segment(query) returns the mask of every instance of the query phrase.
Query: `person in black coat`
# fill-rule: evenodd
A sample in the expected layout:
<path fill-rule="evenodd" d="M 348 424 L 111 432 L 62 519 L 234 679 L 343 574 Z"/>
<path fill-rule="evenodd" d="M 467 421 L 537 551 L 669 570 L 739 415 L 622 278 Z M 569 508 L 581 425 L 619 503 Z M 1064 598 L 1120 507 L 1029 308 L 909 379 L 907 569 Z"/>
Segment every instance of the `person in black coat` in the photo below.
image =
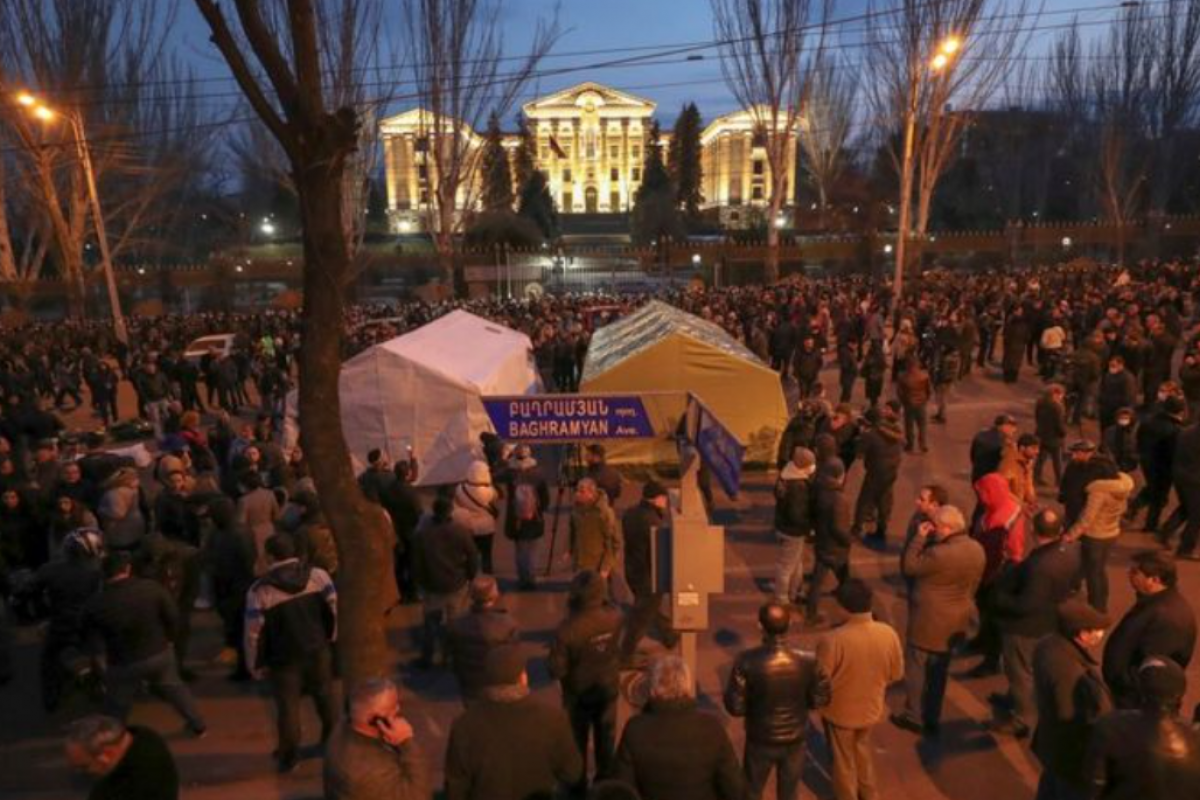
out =
<path fill-rule="evenodd" d="M 1180 718 L 1180 708 L 1186 689 L 1186 675 L 1179 665 L 1167 658 L 1151 658 L 1141 664 L 1137 672 L 1139 703 L 1136 709 L 1114 711 L 1099 719 L 1092 734 L 1085 759 L 1084 774 L 1092 796 L 1109 800 L 1195 800 L 1200 797 L 1200 731 Z"/>
<path fill-rule="evenodd" d="M 1023 307 L 1018 305 L 1012 310 L 1004 324 L 1003 333 L 1003 350 L 1002 365 L 1004 381 L 1009 384 L 1017 381 L 1025 351 L 1032 339 L 1033 331 L 1030 322 L 1025 316 Z"/>
<path fill-rule="evenodd" d="M 1111 699 L 1100 673 L 1092 651 L 1101 642 L 1110 623 L 1108 617 L 1080 600 L 1068 600 L 1057 608 L 1058 631 L 1042 639 L 1035 648 L 1033 668 L 1038 713 L 1037 726 L 1032 739 L 1032 750 L 1043 767 L 1037 794 L 1038 800 L 1077 800 L 1086 797 L 1083 764 L 1089 738 L 1097 720 L 1112 707 Z"/>
<path fill-rule="evenodd" d="M 65 752 L 67 761 L 73 769 L 94 779 L 88 800 L 124 800 L 131 797 L 140 800 L 179 800 L 179 774 L 170 750 L 161 736 L 149 728 L 125 725 L 113 717 L 94 715 L 75 720 L 68 728 Z"/>
<path fill-rule="evenodd" d="M 868 540 L 871 545 L 881 549 L 886 546 L 886 534 L 894 499 L 894 487 L 903 455 L 903 435 L 896 415 L 888 409 L 877 415 L 874 424 L 859 437 L 859 454 L 862 459 L 865 472 L 856 503 L 851 535 L 859 536 L 867 523 L 873 522 L 876 528 L 864 541 Z"/>
<path fill-rule="evenodd" d="M 1061 483 L 1063 471 L 1062 456 L 1063 444 L 1067 435 L 1067 417 L 1065 403 L 1065 388 L 1059 384 L 1052 384 L 1038 400 L 1035 406 L 1035 433 L 1041 441 L 1041 447 L 1034 468 L 1034 476 L 1035 484 L 1042 484 L 1042 471 L 1046 461 L 1050 460 L 1054 473 L 1055 485 Z"/>
<path fill-rule="evenodd" d="M 810 711 L 827 705 L 830 699 L 830 684 L 811 652 L 794 649 L 786 640 L 789 623 L 789 611 L 777 603 L 767 603 L 760 608 L 758 618 L 764 637 L 763 644 L 739 654 L 725 688 L 724 705 L 732 716 L 745 718 L 746 740 L 743 763 L 747 784 L 747 800 L 760 798 L 773 768 L 776 774 L 776 796 L 782 800 L 797 798 L 804 763 L 806 730 Z"/>
<path fill-rule="evenodd" d="M 785 315 L 771 332 L 770 339 L 771 367 L 779 372 L 783 380 L 788 377 L 793 352 L 796 346 L 797 331 Z"/>
<path fill-rule="evenodd" d="M 1194 422 L 1179 433 L 1172 468 L 1173 481 L 1186 521 L 1177 552 L 1177 557 L 1194 560 L 1198 557 L 1194 550 L 1200 537 L 1200 422 Z"/>
<path fill-rule="evenodd" d="M 1070 448 L 1070 459 L 1064 471 L 1062 480 L 1059 485 L 1058 500 L 1064 507 L 1064 526 L 1069 529 L 1081 516 L 1087 502 L 1087 486 L 1099 477 L 1108 460 L 1106 456 L 1097 455 L 1095 443 L 1085 440 L 1073 442 Z"/>
<path fill-rule="evenodd" d="M 794 353 L 794 369 L 800 398 L 807 398 L 817 393 L 817 388 L 823 363 L 823 354 L 817 346 L 816 338 L 806 333 L 803 338 L 800 347 Z"/>
<path fill-rule="evenodd" d="M 1040 639 L 1054 632 L 1057 624 L 1057 606 L 1077 591 L 1081 580 L 1082 561 L 1079 541 L 1064 541 L 1061 516 L 1054 510 L 1044 509 L 1032 519 L 1037 546 L 1027 558 L 999 579 L 993 597 L 993 606 L 1001 632 L 1004 671 L 1009 685 L 1010 716 L 989 726 L 995 732 L 1009 733 L 1022 737 L 1028 734 L 1034 711 L 1033 654 Z"/>
<path fill-rule="evenodd" d="M 628 721 L 617 752 L 615 778 L 636 788 L 642 800 L 742 800 L 745 796 L 744 782 L 732 744 L 720 718 L 697 710 L 693 678 L 681 657 L 670 655 L 661 658 L 652 665 L 650 672 L 649 701 L 641 713 Z"/>
<path fill-rule="evenodd" d="M 1182 401 L 1175 397 L 1168 397 L 1137 429 L 1137 448 L 1140 463 L 1146 483 L 1143 488 L 1131 503 L 1126 516 L 1132 519 L 1142 507 L 1148 509 L 1144 529 L 1150 533 L 1157 533 L 1162 512 L 1168 501 L 1171 485 L 1172 467 L 1177 441 L 1186 409 Z"/>
<path fill-rule="evenodd" d="M 1145 551 L 1134 556 L 1129 575 L 1131 584 L 1137 594 L 1137 601 L 1114 629 L 1105 646 L 1103 661 L 1103 675 L 1119 708 L 1135 708 L 1137 704 L 1136 670 L 1148 658 L 1158 656 L 1169 658 L 1185 668 L 1190 664 L 1196 640 L 1196 621 L 1193 609 L 1177 588 L 1176 566 L 1169 556 L 1157 551 Z"/>
<path fill-rule="evenodd" d="M 825 621 L 818 611 L 822 585 L 826 576 L 831 572 L 836 578 L 839 587 L 849 578 L 849 565 L 852 539 L 850 533 L 852 522 L 848 499 L 844 496 L 846 471 L 840 460 L 835 456 L 819 463 L 815 479 L 814 521 L 815 535 L 814 547 L 815 562 L 806 598 L 805 611 L 806 623 L 812 627 Z"/>
<path fill-rule="evenodd" d="M 972 486 L 985 475 L 999 470 L 1006 446 L 1015 439 L 1017 427 L 1015 418 L 1008 414 L 1000 414 L 995 419 L 992 427 L 980 431 L 973 439 L 970 446 L 971 478 Z"/>
<path fill-rule="evenodd" d="M 1125 367 L 1125 358 L 1119 355 L 1112 355 L 1108 361 L 1108 368 L 1100 380 L 1098 401 L 1099 405 L 1099 421 L 1101 430 L 1105 431 L 1116 422 L 1117 412 L 1123 408 L 1131 408 L 1137 404 L 1137 387 L 1135 378 Z"/>
<path fill-rule="evenodd" d="M 671 629 L 669 617 L 662 611 L 663 593 L 654 591 L 652 569 L 653 529 L 665 524 L 668 499 L 666 488 L 652 480 L 643 485 L 642 500 L 622 516 L 621 530 L 624 540 L 623 554 L 626 579 L 634 596 L 634 603 L 628 614 L 622 638 L 621 655 L 624 662 L 631 661 L 641 640 L 652 626 L 656 626 L 665 646 L 673 647 L 679 636 Z"/>
<path fill-rule="evenodd" d="M 501 595 L 494 576 L 478 575 L 470 583 L 471 608 L 468 613 L 451 621 L 447 629 L 447 641 L 453 669 L 465 706 L 480 697 L 486 685 L 486 659 L 492 649 L 517 642 L 518 631 L 515 619 L 498 605 Z"/>

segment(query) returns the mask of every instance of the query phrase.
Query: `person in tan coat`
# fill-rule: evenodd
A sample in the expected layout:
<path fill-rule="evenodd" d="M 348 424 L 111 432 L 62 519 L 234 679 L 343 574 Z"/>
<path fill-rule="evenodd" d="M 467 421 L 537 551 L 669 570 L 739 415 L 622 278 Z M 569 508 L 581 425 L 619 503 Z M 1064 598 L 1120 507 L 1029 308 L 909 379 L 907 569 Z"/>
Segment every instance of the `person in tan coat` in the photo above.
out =
<path fill-rule="evenodd" d="M 861 580 L 851 579 L 841 583 L 836 593 L 837 601 L 850 615 L 845 623 L 824 636 L 817 644 L 816 657 L 819 665 L 830 681 L 831 701 L 822 711 L 825 732 L 831 755 L 831 780 L 836 800 L 875 800 L 880 794 L 875 781 L 871 729 L 884 715 L 884 697 L 888 685 L 903 678 L 903 655 L 898 635 L 891 626 L 874 620 L 871 612 L 873 597 L 870 587 Z"/>
<path fill-rule="evenodd" d="M 1121 532 L 1121 523 L 1134 487 L 1134 480 L 1127 474 L 1119 471 L 1115 463 L 1105 457 L 1097 462 L 1097 478 L 1086 485 L 1087 500 L 1083 512 L 1064 537 L 1068 541 L 1081 540 L 1083 569 L 1089 604 L 1099 611 L 1107 612 L 1109 589 L 1106 567 L 1110 552 Z"/>

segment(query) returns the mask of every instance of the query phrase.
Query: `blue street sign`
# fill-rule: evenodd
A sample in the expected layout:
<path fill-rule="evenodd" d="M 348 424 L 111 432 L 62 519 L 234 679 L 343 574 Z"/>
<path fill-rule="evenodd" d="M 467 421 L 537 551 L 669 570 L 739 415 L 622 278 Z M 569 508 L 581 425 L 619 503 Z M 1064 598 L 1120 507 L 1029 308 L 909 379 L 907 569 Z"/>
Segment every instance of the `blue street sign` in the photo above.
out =
<path fill-rule="evenodd" d="M 701 457 L 725 492 L 731 498 L 736 498 L 740 485 L 740 479 L 745 448 L 738 440 L 704 404 L 692 396 L 691 401 L 694 405 L 696 415 L 694 444 Z"/>
<path fill-rule="evenodd" d="M 596 396 L 597 395 L 554 395 L 483 398 L 483 403 L 499 438 L 509 442 L 553 442 L 653 438 L 654 430 L 641 398 L 635 395 Z"/>

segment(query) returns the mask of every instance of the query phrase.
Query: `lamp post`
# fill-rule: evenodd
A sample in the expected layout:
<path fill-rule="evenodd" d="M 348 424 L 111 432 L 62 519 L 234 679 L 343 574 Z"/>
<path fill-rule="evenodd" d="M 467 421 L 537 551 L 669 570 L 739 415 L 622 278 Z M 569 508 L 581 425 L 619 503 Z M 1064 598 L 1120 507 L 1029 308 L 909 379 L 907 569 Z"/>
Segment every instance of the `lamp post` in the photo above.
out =
<path fill-rule="evenodd" d="M 912 184 L 914 171 L 913 154 L 916 121 L 922 75 L 918 67 L 910 77 L 909 89 L 905 114 L 905 125 L 902 158 L 899 215 L 895 259 L 893 290 L 894 303 L 898 306 L 902 295 L 904 271 L 907 252 L 907 241 L 910 224 Z M 937 73 L 946 69 L 961 48 L 961 40 L 953 36 L 949 36 L 941 42 L 929 64 L 930 71 Z"/>
<path fill-rule="evenodd" d="M 106 285 L 115 337 L 123 343 L 128 343 L 128 336 L 116 283 L 90 152 L 82 119 L 72 112 L 61 113 L 69 122 L 84 175 Z M 41 102 L 31 94 L 24 92 L 17 95 L 17 104 L 28 109 L 35 118 L 44 123 L 51 122 L 60 114 Z"/>

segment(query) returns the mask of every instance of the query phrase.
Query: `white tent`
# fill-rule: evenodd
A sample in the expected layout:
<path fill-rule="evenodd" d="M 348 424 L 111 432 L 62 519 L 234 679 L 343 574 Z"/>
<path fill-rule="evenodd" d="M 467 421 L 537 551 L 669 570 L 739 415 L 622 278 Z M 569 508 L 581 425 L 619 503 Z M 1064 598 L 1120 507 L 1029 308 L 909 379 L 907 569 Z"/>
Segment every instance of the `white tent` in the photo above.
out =
<path fill-rule="evenodd" d="M 412 445 L 420 463 L 420 486 L 463 481 L 470 462 L 482 457 L 479 434 L 493 429 L 480 396 L 533 394 L 541 391 L 540 377 L 532 356 L 532 344 L 527 336 L 458 309 L 414 331 L 369 348 L 343 364 L 339 384 L 343 429 L 356 472 L 365 468 L 367 452 L 378 447 L 394 461 L 405 457 L 406 448 Z M 298 440 L 294 394 L 289 399 L 285 435 L 288 445 Z"/>

